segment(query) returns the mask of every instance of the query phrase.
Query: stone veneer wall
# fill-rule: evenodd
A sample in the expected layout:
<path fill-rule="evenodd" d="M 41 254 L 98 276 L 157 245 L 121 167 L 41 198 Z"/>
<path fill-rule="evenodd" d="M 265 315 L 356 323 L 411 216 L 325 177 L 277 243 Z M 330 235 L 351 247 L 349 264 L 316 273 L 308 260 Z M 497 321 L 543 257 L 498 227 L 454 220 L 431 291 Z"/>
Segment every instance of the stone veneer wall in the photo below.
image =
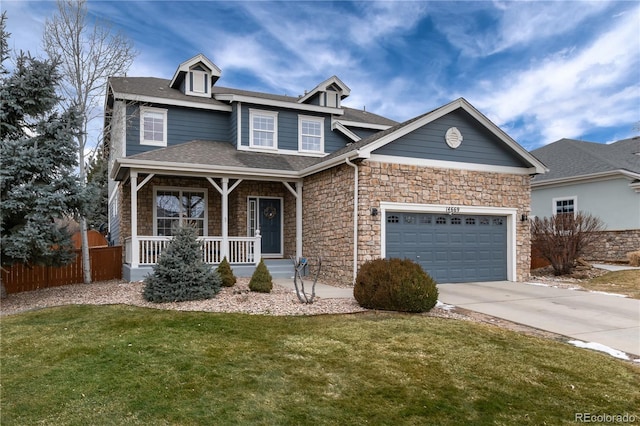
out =
<path fill-rule="evenodd" d="M 303 256 L 309 258 L 312 269 L 318 256 L 322 258 L 322 267 L 320 281 L 330 284 L 351 284 L 353 279 L 353 209 L 354 169 L 347 165 L 341 165 L 305 178 L 303 188 Z"/>
<path fill-rule="evenodd" d="M 519 215 L 530 210 L 530 176 L 434 168 L 373 162 L 368 160 L 359 164 L 359 202 L 358 265 L 380 256 L 381 224 L 382 216 L 370 216 L 370 207 L 380 207 L 380 201 L 404 203 L 504 207 L 517 209 Z M 352 283 L 353 271 L 352 263 L 353 243 L 352 233 L 353 225 L 353 187 L 354 171 L 350 166 L 342 165 L 333 169 L 316 174 L 306 179 L 304 185 L 304 255 L 309 256 L 321 255 L 324 259 L 322 279 L 326 282 L 341 283 Z M 528 221 L 516 221 L 516 280 L 520 281 L 529 277 L 530 257 L 530 229 Z"/>
<path fill-rule="evenodd" d="M 640 230 L 603 231 L 600 242 L 589 248 L 584 255 L 585 259 L 591 260 L 628 261 L 627 253 L 634 251 L 640 250 Z"/>

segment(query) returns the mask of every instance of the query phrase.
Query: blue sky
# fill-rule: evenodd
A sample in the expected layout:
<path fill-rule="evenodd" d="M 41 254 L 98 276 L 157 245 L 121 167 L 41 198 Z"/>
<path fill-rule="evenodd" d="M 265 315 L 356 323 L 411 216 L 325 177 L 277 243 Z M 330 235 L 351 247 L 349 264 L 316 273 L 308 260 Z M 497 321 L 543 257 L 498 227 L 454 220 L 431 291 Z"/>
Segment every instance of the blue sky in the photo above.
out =
<path fill-rule="evenodd" d="M 455 2 L 441 1 L 364 2 L 178 1 L 89 1 L 90 16 L 110 21 L 114 28 L 130 37 L 139 53 L 128 74 L 134 76 L 152 76 L 170 79 L 180 63 L 201 52 L 223 69 L 218 85 L 297 96 L 334 74 L 352 89 L 346 103 L 402 122 L 463 96 L 529 151 L 564 137 L 605 143 L 637 135 L 640 122 L 640 3 L 633 1 L 534 1 Z M 3 0 L 0 7 L 7 12 L 11 47 L 41 54 L 40 42 L 45 19 L 55 11 L 55 2 Z"/>

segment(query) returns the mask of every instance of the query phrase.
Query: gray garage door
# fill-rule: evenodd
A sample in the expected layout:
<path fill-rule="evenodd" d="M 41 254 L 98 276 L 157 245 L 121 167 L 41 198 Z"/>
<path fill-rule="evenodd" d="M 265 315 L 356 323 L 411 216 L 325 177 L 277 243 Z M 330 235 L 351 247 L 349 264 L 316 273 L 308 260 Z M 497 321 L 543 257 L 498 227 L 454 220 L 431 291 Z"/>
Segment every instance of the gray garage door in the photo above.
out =
<path fill-rule="evenodd" d="M 386 212 L 386 257 L 407 258 L 416 261 L 439 283 L 507 280 L 507 218 L 502 216 L 468 215 L 454 215 L 415 213 Z"/>

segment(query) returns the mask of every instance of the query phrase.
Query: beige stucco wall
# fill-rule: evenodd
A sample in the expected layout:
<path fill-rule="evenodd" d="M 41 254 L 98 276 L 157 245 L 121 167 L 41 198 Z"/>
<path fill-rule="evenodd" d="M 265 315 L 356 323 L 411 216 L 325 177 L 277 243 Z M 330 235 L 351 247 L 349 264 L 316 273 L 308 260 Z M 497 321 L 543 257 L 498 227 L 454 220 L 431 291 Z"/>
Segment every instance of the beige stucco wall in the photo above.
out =
<path fill-rule="evenodd" d="M 457 170 L 382 163 L 366 160 L 359 164 L 358 253 L 358 265 L 381 255 L 381 215 L 375 216 L 370 215 L 370 207 L 380 208 L 380 202 L 473 206 L 487 206 L 517 209 L 518 215 L 529 211 L 530 201 L 529 175 L 523 175 Z M 303 201 L 305 214 L 303 230 L 304 254 L 308 256 L 318 254 L 324 258 L 322 279 L 328 282 L 347 284 L 352 283 L 353 271 L 352 261 L 353 245 L 353 191 L 354 171 L 350 166 L 343 165 L 314 175 L 305 180 Z M 528 278 L 530 261 L 530 236 L 529 223 L 516 220 L 516 265 L 515 278 L 519 281 Z"/>

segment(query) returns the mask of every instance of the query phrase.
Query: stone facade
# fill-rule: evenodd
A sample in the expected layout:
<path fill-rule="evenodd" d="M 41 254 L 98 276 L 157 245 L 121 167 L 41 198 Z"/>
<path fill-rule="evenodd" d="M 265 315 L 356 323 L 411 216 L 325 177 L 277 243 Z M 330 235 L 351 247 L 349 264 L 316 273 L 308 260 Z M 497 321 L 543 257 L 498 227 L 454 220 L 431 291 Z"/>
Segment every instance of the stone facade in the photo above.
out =
<path fill-rule="evenodd" d="M 602 231 L 600 242 L 589 248 L 586 252 L 584 256 L 587 260 L 628 261 L 627 253 L 634 251 L 640 250 L 640 230 L 623 230 L 619 231 Z"/>
<path fill-rule="evenodd" d="M 358 252 L 358 265 L 381 256 L 381 216 L 372 216 L 369 211 L 373 207 L 379 208 L 381 202 L 385 202 L 514 208 L 521 214 L 530 210 L 530 176 L 435 168 L 382 163 L 367 160 L 359 163 Z M 321 255 L 324 259 L 322 279 L 328 282 L 352 283 L 353 277 L 353 202 L 354 169 L 347 165 L 342 165 L 333 169 L 316 174 L 306 179 L 304 189 L 304 223 L 303 230 L 304 252 L 307 256 Z M 516 225 L 516 280 L 520 281 L 529 276 L 530 254 L 530 232 L 529 221 L 518 221 Z"/>

